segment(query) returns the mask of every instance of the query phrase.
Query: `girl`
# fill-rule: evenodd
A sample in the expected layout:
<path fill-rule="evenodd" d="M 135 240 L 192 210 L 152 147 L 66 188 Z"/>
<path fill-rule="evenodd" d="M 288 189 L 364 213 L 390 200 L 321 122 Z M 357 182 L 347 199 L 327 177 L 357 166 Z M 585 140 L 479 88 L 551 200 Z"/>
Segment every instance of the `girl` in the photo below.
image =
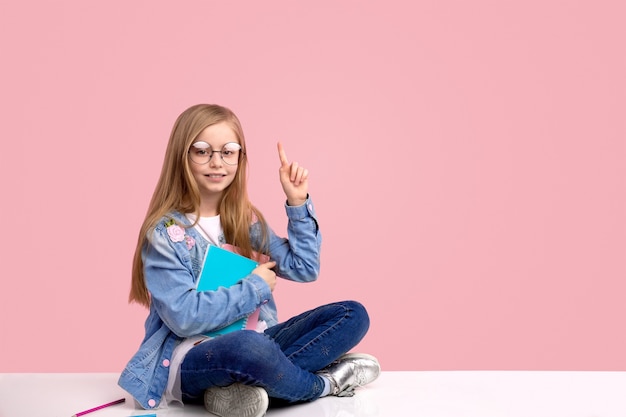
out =
<path fill-rule="evenodd" d="M 289 163 L 282 145 L 278 144 L 280 182 L 286 196 L 285 208 L 288 219 L 288 239 L 278 237 L 266 223 L 262 214 L 249 201 L 246 188 L 247 168 L 246 146 L 241 124 L 233 112 L 223 106 L 202 104 L 190 107 L 178 117 L 172 129 L 161 174 L 141 228 L 134 258 L 129 300 L 146 306 L 149 310 L 143 342 L 120 376 L 119 383 L 144 409 L 153 409 L 164 403 L 201 403 L 209 412 L 225 417 L 256 417 L 265 415 L 270 400 L 284 404 L 311 401 L 326 395 L 352 396 L 355 388 L 371 382 L 379 376 L 380 368 L 376 358 L 365 354 L 345 354 L 365 336 L 369 326 L 369 318 L 363 306 L 355 301 L 345 301 L 322 306 L 279 324 L 273 294 L 277 276 L 299 282 L 313 282 L 318 276 L 321 238 L 318 223 L 308 191 L 308 171 L 296 163 Z M 261 263 L 246 277 L 232 287 L 202 292 L 195 290 L 208 245 L 233 245 L 243 255 L 260 261 L 265 254 L 270 260 Z M 249 315 L 261 307 L 256 330 L 241 330 L 215 337 L 203 335 Z"/>

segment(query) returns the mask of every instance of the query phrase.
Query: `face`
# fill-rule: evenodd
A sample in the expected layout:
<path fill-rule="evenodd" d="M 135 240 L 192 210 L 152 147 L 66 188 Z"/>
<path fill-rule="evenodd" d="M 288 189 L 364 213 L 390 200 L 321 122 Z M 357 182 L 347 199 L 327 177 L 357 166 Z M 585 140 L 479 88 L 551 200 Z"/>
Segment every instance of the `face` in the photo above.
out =
<path fill-rule="evenodd" d="M 224 191 L 234 180 L 238 165 L 230 165 L 224 162 L 222 155 L 228 160 L 228 153 L 232 152 L 231 147 L 225 145 L 239 142 L 235 133 L 229 125 L 225 122 L 220 123 L 209 126 L 202 131 L 194 141 L 190 149 L 189 164 L 190 169 L 197 183 L 203 198 L 218 199 L 222 197 Z M 206 160 L 212 151 L 221 151 L 225 153 L 214 152 L 207 163 L 201 164 L 193 161 L 203 156 Z M 190 157 L 193 152 L 194 158 Z"/>

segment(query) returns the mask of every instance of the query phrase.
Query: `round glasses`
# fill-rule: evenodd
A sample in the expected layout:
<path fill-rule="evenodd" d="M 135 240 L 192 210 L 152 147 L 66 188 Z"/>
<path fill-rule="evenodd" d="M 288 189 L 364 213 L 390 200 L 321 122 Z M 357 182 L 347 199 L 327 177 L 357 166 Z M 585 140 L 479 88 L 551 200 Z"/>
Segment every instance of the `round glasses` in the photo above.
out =
<path fill-rule="evenodd" d="M 241 147 L 238 143 L 232 142 L 226 143 L 221 150 L 212 150 L 211 146 L 208 143 L 200 141 L 192 144 L 192 145 L 188 152 L 190 158 L 194 163 L 202 165 L 209 163 L 214 153 L 219 153 L 223 162 L 228 165 L 238 165 L 240 154 L 243 154 Z"/>

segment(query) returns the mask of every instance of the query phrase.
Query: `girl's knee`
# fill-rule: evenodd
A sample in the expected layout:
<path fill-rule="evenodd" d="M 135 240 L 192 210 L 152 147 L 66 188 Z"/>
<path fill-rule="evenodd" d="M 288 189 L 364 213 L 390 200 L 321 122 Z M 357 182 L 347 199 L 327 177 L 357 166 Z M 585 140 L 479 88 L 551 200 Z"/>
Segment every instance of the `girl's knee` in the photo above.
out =
<path fill-rule="evenodd" d="M 369 315 L 364 305 L 357 301 L 350 300 L 345 302 L 344 304 L 350 311 L 351 315 L 368 326 L 369 326 Z"/>

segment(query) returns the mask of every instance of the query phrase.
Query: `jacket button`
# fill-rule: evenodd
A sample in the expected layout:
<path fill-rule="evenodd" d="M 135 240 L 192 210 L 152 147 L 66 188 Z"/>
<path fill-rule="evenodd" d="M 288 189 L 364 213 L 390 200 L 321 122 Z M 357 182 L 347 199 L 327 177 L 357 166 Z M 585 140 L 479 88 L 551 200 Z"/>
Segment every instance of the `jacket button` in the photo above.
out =
<path fill-rule="evenodd" d="M 167 359 L 164 359 L 162 363 L 163 366 L 165 367 L 169 367 L 170 363 L 171 362 Z"/>
<path fill-rule="evenodd" d="M 151 399 L 148 401 L 148 405 L 151 407 L 155 407 L 156 403 L 157 402 L 153 399 Z"/>

